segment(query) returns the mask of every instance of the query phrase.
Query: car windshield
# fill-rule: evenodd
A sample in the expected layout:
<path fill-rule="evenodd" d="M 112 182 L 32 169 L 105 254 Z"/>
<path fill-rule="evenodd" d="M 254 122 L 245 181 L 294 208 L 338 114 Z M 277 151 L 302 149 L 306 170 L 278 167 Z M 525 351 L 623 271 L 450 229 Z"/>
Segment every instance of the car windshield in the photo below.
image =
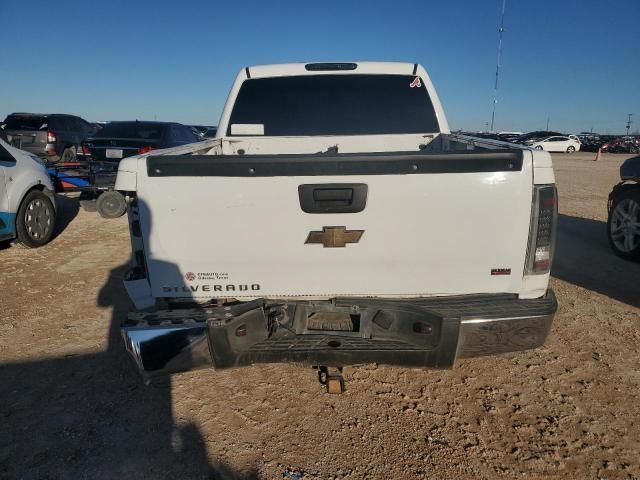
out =
<path fill-rule="evenodd" d="M 6 122 L 5 129 L 8 130 L 47 130 L 48 126 L 48 118 L 45 116 L 28 116 L 16 115 L 14 116 L 8 116 L 5 122 Z"/>
<path fill-rule="evenodd" d="M 113 122 L 106 125 L 93 136 L 96 138 L 122 138 L 148 140 L 159 140 L 162 135 L 165 126 L 162 124 L 139 122 Z"/>
<path fill-rule="evenodd" d="M 379 75 L 327 74 L 253 79 L 244 80 L 235 102 L 227 134 L 232 135 L 232 125 L 251 125 L 253 131 L 262 132 L 266 136 L 369 135 L 438 132 L 439 128 L 433 105 L 422 80 L 418 77 L 410 75 Z"/>

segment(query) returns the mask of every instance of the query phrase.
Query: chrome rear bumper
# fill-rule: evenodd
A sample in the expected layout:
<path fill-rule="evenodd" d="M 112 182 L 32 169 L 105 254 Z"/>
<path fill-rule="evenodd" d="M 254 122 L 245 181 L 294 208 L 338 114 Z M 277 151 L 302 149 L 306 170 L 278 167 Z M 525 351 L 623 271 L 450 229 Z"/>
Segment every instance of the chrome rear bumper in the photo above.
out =
<path fill-rule="evenodd" d="M 531 349 L 541 346 L 547 337 L 557 306 L 555 295 L 550 289 L 541 299 L 521 300 L 512 295 L 483 295 L 394 300 L 380 300 L 343 298 L 328 302 L 276 302 L 260 300 L 224 307 L 203 307 L 161 311 L 150 313 L 132 313 L 121 329 L 126 348 L 146 380 L 178 372 L 207 367 L 228 368 L 257 363 L 289 362 L 312 365 L 332 365 L 339 366 L 367 363 L 437 368 L 451 368 L 456 358 L 465 358 Z M 319 311 L 352 319 L 352 328 L 347 331 L 317 330 L 308 320 Z"/>

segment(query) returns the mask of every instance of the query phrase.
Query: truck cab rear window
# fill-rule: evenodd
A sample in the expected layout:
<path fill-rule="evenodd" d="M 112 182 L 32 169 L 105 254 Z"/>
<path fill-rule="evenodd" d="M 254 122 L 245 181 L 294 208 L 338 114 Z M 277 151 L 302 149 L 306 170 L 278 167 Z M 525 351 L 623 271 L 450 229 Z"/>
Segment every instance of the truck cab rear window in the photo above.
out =
<path fill-rule="evenodd" d="M 415 76 L 403 75 L 334 75 L 330 74 L 252 79 L 244 81 L 238 94 L 231 115 L 227 135 L 231 135 L 231 124 L 264 124 L 264 136 L 378 135 L 385 134 L 434 133 L 439 131 L 438 123 L 432 103 L 423 82 L 417 82 Z"/>

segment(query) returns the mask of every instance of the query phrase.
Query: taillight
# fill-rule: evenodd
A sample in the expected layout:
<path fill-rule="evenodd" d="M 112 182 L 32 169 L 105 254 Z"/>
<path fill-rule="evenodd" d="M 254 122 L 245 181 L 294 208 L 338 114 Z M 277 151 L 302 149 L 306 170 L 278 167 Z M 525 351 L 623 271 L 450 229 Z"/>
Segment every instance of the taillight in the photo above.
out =
<path fill-rule="evenodd" d="M 82 149 L 83 155 L 88 156 L 92 155 L 91 154 L 90 148 L 86 145 L 84 143 L 81 147 Z"/>
<path fill-rule="evenodd" d="M 533 207 L 526 267 L 525 274 L 544 274 L 549 273 L 554 252 L 556 227 L 557 223 L 557 191 L 555 185 L 534 185 Z"/>
<path fill-rule="evenodd" d="M 48 131 L 47 134 L 47 143 L 55 143 L 57 140 L 56 136 L 54 132 Z"/>
<path fill-rule="evenodd" d="M 141 154 L 147 153 L 153 150 L 154 150 L 154 148 L 150 146 L 147 146 L 139 148 L 137 153 L 140 155 Z"/>

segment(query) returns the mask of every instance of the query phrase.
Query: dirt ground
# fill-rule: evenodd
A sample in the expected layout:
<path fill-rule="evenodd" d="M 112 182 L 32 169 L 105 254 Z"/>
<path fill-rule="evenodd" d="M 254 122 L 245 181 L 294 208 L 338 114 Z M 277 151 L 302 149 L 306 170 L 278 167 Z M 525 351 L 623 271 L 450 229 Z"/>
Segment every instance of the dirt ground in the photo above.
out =
<path fill-rule="evenodd" d="M 0 246 L 0 479 L 90 479 L 295 478 L 295 469 L 305 472 L 301 478 L 602 478 L 607 479 L 640 478 L 640 264 L 627 263 L 612 255 L 605 236 L 607 194 L 618 179 L 618 169 L 625 155 L 605 155 L 601 162 L 592 162 L 594 154 L 555 155 L 560 202 L 559 241 L 552 283 L 561 305 L 546 346 L 531 352 L 459 361 L 451 371 L 428 371 L 370 365 L 346 369 L 347 390 L 342 396 L 325 395 L 311 369 L 284 365 L 263 365 L 228 371 L 203 370 L 174 376 L 169 386 L 144 387 L 125 355 L 116 329 L 129 307 L 121 281 L 130 252 L 125 218 L 109 221 L 78 209 L 76 199 L 62 197 L 59 234 L 47 247 L 29 251 L 6 245 Z"/>

